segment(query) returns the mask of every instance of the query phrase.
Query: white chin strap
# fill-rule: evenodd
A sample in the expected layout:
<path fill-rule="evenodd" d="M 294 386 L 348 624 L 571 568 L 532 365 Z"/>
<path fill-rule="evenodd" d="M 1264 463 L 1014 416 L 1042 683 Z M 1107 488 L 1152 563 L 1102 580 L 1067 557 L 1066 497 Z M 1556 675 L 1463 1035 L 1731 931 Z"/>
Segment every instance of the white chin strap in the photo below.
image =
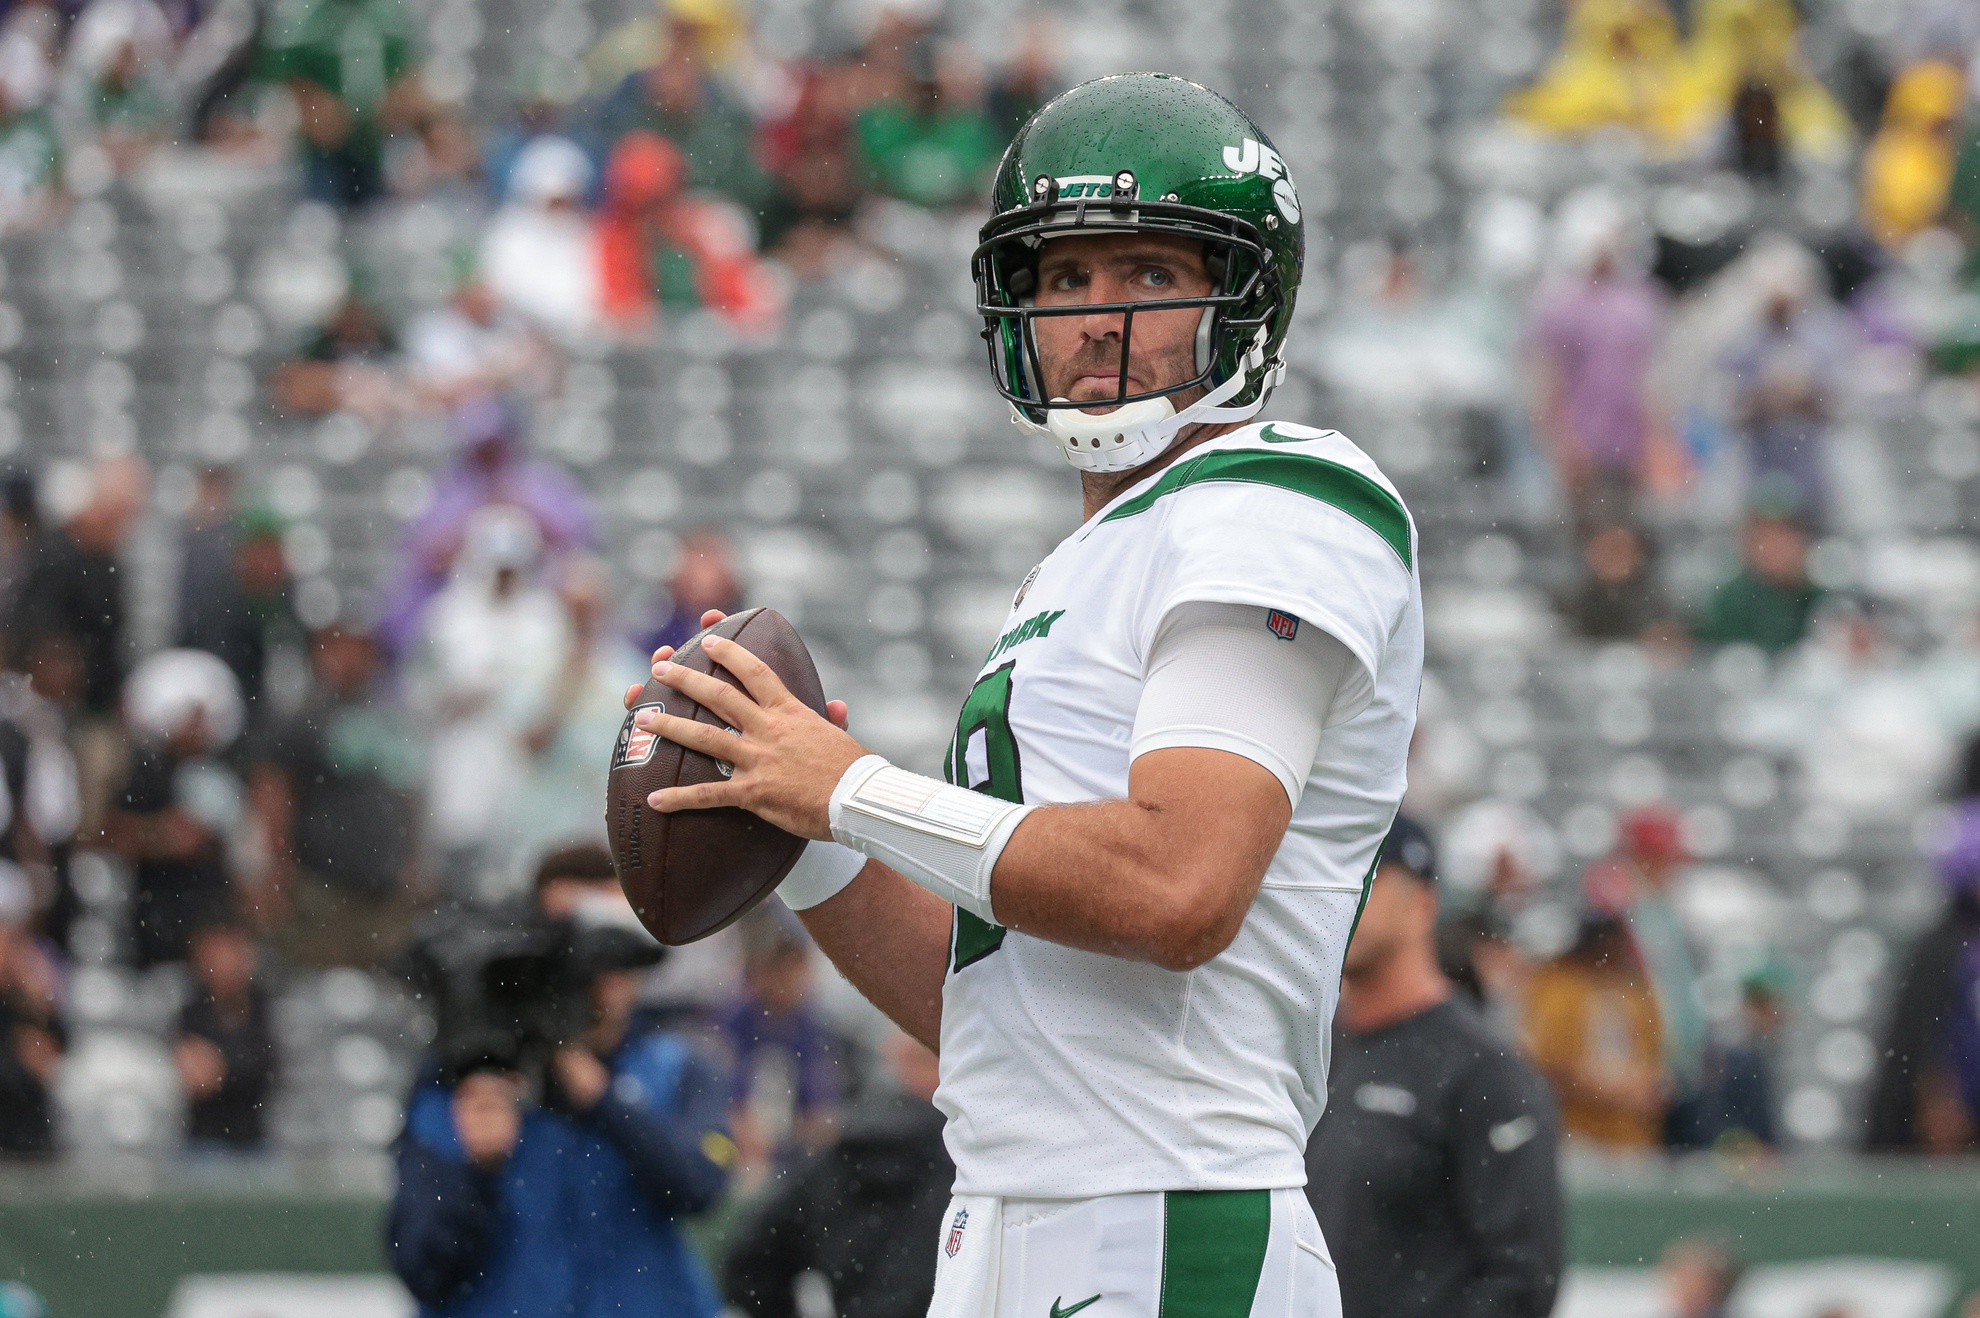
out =
<path fill-rule="evenodd" d="M 1283 373 L 1283 364 L 1274 364 L 1266 374 L 1257 399 L 1241 407 L 1222 406 L 1253 378 L 1253 369 L 1242 370 L 1179 413 L 1167 397 L 1124 404 L 1099 416 L 1069 407 L 1048 410 L 1044 424 L 1031 421 L 1013 404 L 1013 421 L 1025 429 L 1048 436 L 1070 464 L 1081 471 L 1114 472 L 1131 470 L 1163 454 L 1183 428 L 1196 424 L 1245 421 L 1256 415 Z"/>

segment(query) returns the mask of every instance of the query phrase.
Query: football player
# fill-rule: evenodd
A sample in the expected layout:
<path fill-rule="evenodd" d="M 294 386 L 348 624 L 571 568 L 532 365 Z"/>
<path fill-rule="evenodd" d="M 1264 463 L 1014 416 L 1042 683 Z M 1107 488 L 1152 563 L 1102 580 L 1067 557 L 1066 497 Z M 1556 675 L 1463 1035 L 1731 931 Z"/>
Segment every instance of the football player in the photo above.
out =
<path fill-rule="evenodd" d="M 1304 1194 L 1303 1148 L 1324 1103 L 1330 1031 L 1343 961 L 1378 850 L 1402 797 L 1421 668 L 1422 628 L 1414 527 L 1394 489 L 1366 454 L 1333 430 L 1253 421 L 1279 377 L 1304 254 L 1298 191 L 1266 134 L 1223 97 L 1181 78 L 1140 73 L 1083 83 L 1037 111 L 1004 154 L 973 268 L 995 382 L 1020 425 L 1048 437 L 1080 473 L 1086 518 L 1025 580 L 967 698 L 939 781 L 894 767 L 847 735 L 842 703 L 821 719 L 789 695 L 766 666 L 731 641 L 703 642 L 749 693 L 656 658 L 655 676 L 723 717 L 741 735 L 642 709 L 638 725 L 735 765 L 729 780 L 654 793 L 657 810 L 740 806 L 813 841 L 780 890 L 830 958 L 879 1008 L 940 1053 L 940 1105 L 958 1177 L 938 1248 L 937 1318 L 1312 1318 L 1340 1313 L 1333 1266 Z"/>

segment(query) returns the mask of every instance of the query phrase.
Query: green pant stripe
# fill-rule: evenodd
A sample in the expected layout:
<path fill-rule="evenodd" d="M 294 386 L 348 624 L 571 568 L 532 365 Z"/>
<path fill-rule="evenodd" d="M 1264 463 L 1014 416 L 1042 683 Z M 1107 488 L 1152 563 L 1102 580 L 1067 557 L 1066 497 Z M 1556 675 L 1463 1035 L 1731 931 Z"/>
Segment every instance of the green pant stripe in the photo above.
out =
<path fill-rule="evenodd" d="M 1217 1192 L 1169 1192 L 1165 1195 L 1163 1268 L 1159 1318 L 1248 1318 L 1261 1276 L 1269 1242 L 1271 1214 L 1270 1190 Z"/>

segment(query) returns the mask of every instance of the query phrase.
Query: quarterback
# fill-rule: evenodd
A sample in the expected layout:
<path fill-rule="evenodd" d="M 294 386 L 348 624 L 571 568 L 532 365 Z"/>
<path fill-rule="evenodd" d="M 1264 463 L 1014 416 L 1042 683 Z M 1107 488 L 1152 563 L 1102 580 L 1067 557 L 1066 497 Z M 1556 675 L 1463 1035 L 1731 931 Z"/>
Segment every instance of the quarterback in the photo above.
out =
<path fill-rule="evenodd" d="M 1402 797 L 1423 655 L 1415 528 L 1392 486 L 1362 450 L 1334 431 L 1254 419 L 1278 380 L 1304 254 L 1299 194 L 1266 134 L 1224 98 L 1181 78 L 1141 74 L 1089 81 L 1038 110 L 1003 155 L 973 268 L 995 385 L 1021 425 L 1049 437 L 1081 475 L 1085 518 L 1017 588 L 1008 618 L 962 705 L 942 782 L 894 767 L 849 736 L 842 703 L 821 719 L 789 695 L 766 666 L 731 641 L 705 643 L 748 694 L 655 657 L 654 675 L 721 715 L 740 735 L 644 710 L 639 725 L 735 765 L 728 781 L 655 793 L 661 811 L 736 805 L 813 841 L 779 892 L 850 981 L 941 1058 L 940 1106 L 959 1176 L 937 1249 L 935 1318 L 1327 1318 L 1341 1304 L 1331 1259 L 1303 1193 L 1305 1141 L 1320 1114 L 1342 961 L 1376 857 Z"/>

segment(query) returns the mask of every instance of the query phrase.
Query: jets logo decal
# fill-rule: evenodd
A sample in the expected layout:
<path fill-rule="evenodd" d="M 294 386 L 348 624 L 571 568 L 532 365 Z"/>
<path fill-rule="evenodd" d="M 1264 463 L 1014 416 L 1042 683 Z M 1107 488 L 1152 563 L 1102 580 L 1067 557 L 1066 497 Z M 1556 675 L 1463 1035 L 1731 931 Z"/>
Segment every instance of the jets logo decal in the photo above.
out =
<path fill-rule="evenodd" d="M 1223 150 L 1223 163 L 1235 174 L 1241 176 L 1255 173 L 1268 180 L 1274 180 L 1273 195 L 1278 209 L 1288 222 L 1299 223 L 1301 211 L 1297 192 L 1283 159 L 1273 148 L 1247 136 L 1238 146 L 1226 146 Z"/>
<path fill-rule="evenodd" d="M 1059 199 L 1066 200 L 1086 198 L 1101 199 L 1113 197 L 1115 188 L 1113 175 L 1078 175 L 1061 177 L 1056 180 Z"/>

